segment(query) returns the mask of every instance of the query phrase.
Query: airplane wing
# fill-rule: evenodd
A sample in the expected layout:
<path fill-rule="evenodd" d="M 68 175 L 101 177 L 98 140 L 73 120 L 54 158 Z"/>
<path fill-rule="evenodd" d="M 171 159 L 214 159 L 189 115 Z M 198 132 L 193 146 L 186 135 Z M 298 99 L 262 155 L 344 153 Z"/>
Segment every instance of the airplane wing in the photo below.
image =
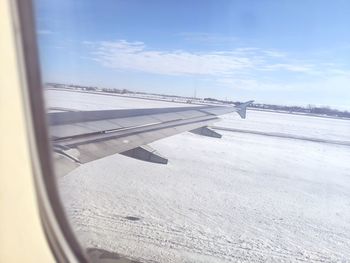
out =
<path fill-rule="evenodd" d="M 166 164 L 168 160 L 160 155 L 153 149 L 146 145 L 152 142 L 187 131 L 201 135 L 219 138 L 222 136 L 207 127 L 219 120 L 218 116 L 232 112 L 236 112 L 244 119 L 246 115 L 246 107 L 254 101 L 250 101 L 237 106 L 200 106 L 167 108 L 133 109 L 90 111 L 54 112 L 48 113 L 48 120 L 50 127 L 50 132 L 54 153 L 54 161 L 58 175 L 65 175 L 78 166 L 85 163 L 102 158 L 106 156 L 118 153 L 141 160 L 158 163 Z"/>

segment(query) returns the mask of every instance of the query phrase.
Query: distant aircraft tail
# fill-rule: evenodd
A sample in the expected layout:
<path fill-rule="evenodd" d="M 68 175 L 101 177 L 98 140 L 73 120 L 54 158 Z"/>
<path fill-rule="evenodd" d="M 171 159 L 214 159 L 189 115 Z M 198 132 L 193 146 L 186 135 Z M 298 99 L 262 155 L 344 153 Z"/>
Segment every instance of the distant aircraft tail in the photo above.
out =
<path fill-rule="evenodd" d="M 248 101 L 237 106 L 236 105 L 237 111 L 237 112 L 243 120 L 244 119 L 246 118 L 246 108 L 255 101 L 253 100 L 249 101 Z"/>

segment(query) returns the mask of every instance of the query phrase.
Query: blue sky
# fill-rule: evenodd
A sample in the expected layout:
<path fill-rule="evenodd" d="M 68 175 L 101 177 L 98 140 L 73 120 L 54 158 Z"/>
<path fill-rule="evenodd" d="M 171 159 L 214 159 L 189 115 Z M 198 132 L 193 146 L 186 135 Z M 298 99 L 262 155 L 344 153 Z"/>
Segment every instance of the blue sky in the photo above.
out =
<path fill-rule="evenodd" d="M 36 0 L 37 29 L 44 81 L 90 85 L 111 88 L 125 88 L 129 90 L 193 96 L 195 88 L 199 97 L 213 97 L 221 99 L 243 100 L 254 99 L 259 102 L 293 105 L 326 105 L 342 109 L 350 109 L 350 1 L 313 1 L 309 0 L 281 1 L 256 0 L 238 1 L 200 1 L 164 1 L 152 0 L 144 1 L 126 0 L 122 1 L 112 0 L 97 1 L 85 0 Z"/>

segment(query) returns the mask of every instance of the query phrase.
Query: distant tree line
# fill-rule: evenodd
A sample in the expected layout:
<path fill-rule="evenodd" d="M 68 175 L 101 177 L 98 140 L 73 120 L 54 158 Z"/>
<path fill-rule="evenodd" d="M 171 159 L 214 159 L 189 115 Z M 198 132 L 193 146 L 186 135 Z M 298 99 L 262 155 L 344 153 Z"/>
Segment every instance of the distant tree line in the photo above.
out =
<path fill-rule="evenodd" d="M 234 101 L 222 100 L 208 97 L 203 99 L 174 95 L 168 95 L 153 93 L 140 92 L 136 92 L 125 89 L 104 88 L 100 88 L 91 86 L 86 86 L 71 84 L 46 83 L 46 87 L 63 88 L 68 88 L 81 90 L 92 91 L 96 91 L 109 93 L 122 94 L 135 94 L 152 95 L 159 96 L 163 98 L 176 98 L 184 100 L 189 103 L 193 100 L 194 101 L 200 101 L 216 103 L 225 104 L 231 104 L 238 105 L 242 102 Z M 287 112 L 292 113 L 301 113 L 328 116 L 346 118 L 350 118 L 350 111 L 342 111 L 325 106 L 315 106 L 310 104 L 306 107 L 298 106 L 291 106 L 268 104 L 254 103 L 249 107 L 260 109 L 279 111 Z"/>
<path fill-rule="evenodd" d="M 283 111 L 291 113 L 303 113 L 317 115 L 322 115 L 336 117 L 346 118 L 350 118 L 350 112 L 346 111 L 342 111 L 335 109 L 330 108 L 332 107 L 326 106 L 320 106 L 308 105 L 307 107 L 297 106 L 274 105 L 272 104 L 254 104 L 250 107 L 256 108 L 273 110 L 278 111 Z"/>
<path fill-rule="evenodd" d="M 306 107 L 298 106 L 292 106 L 280 105 L 268 104 L 254 103 L 250 106 L 251 108 L 264 109 L 278 111 L 282 111 L 292 113 L 302 113 L 318 115 L 322 115 L 336 117 L 346 118 L 350 118 L 350 112 L 348 111 L 342 111 L 335 109 L 333 109 L 327 106 L 315 106 L 310 104 Z M 233 104 L 238 105 L 242 102 L 233 101 L 221 100 L 213 98 L 204 98 L 205 101 L 220 103 L 229 104 Z"/>

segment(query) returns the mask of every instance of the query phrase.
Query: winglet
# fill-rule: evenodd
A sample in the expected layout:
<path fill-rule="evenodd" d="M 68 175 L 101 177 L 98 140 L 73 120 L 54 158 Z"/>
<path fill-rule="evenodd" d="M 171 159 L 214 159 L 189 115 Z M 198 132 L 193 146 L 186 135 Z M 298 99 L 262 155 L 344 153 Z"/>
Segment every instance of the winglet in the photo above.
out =
<path fill-rule="evenodd" d="M 246 117 L 246 110 L 247 106 L 248 106 L 254 102 L 254 100 L 250 100 L 252 101 L 248 101 L 237 106 L 237 113 L 239 114 L 241 118 L 245 119 Z"/>

